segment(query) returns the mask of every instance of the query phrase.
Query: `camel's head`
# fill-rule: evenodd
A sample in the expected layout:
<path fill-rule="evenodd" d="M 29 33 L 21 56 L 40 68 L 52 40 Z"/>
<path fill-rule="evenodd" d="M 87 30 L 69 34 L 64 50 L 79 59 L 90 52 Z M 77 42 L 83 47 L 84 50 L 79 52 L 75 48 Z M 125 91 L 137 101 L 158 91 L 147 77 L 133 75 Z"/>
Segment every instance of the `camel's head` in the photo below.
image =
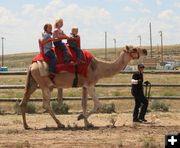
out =
<path fill-rule="evenodd" d="M 148 55 L 147 54 L 147 50 L 143 48 L 130 46 L 126 46 L 126 47 L 124 51 L 128 53 L 129 53 L 130 57 L 132 57 L 132 59 L 139 59 L 139 57 L 144 56 Z"/>

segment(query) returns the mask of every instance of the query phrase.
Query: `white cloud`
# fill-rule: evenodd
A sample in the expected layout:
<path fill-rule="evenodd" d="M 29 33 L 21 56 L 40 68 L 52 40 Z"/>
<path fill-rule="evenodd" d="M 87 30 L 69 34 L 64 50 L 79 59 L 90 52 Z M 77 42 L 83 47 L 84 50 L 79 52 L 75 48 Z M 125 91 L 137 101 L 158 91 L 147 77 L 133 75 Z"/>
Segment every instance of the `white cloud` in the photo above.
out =
<path fill-rule="evenodd" d="M 177 2 L 175 3 L 174 4 L 175 7 L 180 8 L 180 2 Z"/>
<path fill-rule="evenodd" d="M 64 7 L 66 5 L 63 0 L 51 0 L 48 5 L 48 6 L 53 7 L 58 7 L 56 6 L 60 7 Z"/>
<path fill-rule="evenodd" d="M 139 10 L 140 12 L 150 14 L 151 12 L 149 9 L 145 8 Z"/>
<path fill-rule="evenodd" d="M 161 12 L 158 16 L 160 19 L 167 19 L 165 20 L 169 19 L 168 20 L 172 19 L 173 16 L 174 18 L 174 14 L 173 10 L 169 9 L 167 10 L 165 10 Z"/>
<path fill-rule="evenodd" d="M 123 11 L 128 12 L 133 12 L 135 10 L 131 7 L 127 6 L 123 8 Z"/>
<path fill-rule="evenodd" d="M 72 3 L 67 5 L 66 3 L 61 0 L 54 0 L 41 7 L 33 4 L 27 4 L 23 6 L 21 10 L 17 11 L 15 14 L 9 10 L 2 7 L 0 7 L 0 30 L 7 30 L 5 31 L 0 31 L 2 35 L 6 36 L 8 43 L 6 46 L 7 48 L 6 52 L 29 52 L 38 51 L 38 47 L 37 42 L 38 38 L 40 37 L 43 30 L 43 25 L 48 22 L 54 24 L 55 20 L 62 17 L 64 20 L 64 24 L 63 28 L 66 33 L 69 34 L 70 30 L 73 25 L 77 25 L 80 29 L 80 33 L 82 33 L 82 38 L 87 39 L 82 44 L 85 48 L 89 47 L 89 48 L 98 46 L 96 42 L 89 43 L 89 37 L 95 39 L 97 34 L 100 34 L 102 28 L 107 24 L 111 23 L 111 15 L 106 9 L 99 7 L 83 7 L 83 8 L 76 4 Z"/>
<path fill-rule="evenodd" d="M 146 8 L 144 8 L 136 10 L 140 12 L 143 13 L 150 14 L 152 12 L 150 10 Z M 126 12 L 134 12 L 135 10 L 134 8 L 127 6 L 122 9 L 122 10 Z"/>
<path fill-rule="evenodd" d="M 23 9 L 22 14 L 26 15 L 29 14 L 27 15 L 32 14 L 32 12 L 36 11 L 36 9 L 34 5 L 32 4 L 25 4 L 23 7 Z"/>
<path fill-rule="evenodd" d="M 131 0 L 132 2 L 137 4 L 141 6 L 143 6 L 142 0 Z"/>
<path fill-rule="evenodd" d="M 139 40 L 138 35 L 141 35 L 142 39 L 142 44 L 147 45 L 149 42 L 149 18 L 143 17 L 139 18 L 133 18 L 129 20 L 125 21 L 120 24 L 117 24 L 115 27 L 116 33 L 120 35 L 119 36 L 118 38 L 121 40 L 118 42 L 121 42 L 121 46 L 128 45 L 135 45 L 139 46 Z"/>
<path fill-rule="evenodd" d="M 94 25 L 92 24 L 96 25 L 97 23 L 104 24 L 109 23 L 109 22 L 111 18 L 110 13 L 103 8 L 91 8 L 89 9 L 87 10 L 89 11 L 83 10 L 81 11 L 85 13 L 83 13 L 80 15 L 82 18 L 82 22 L 83 20 L 86 24 L 91 25 L 91 24 Z"/>
<path fill-rule="evenodd" d="M 156 0 L 156 4 L 159 5 L 163 4 L 162 3 L 162 1 L 160 0 Z"/>
<path fill-rule="evenodd" d="M 11 12 L 7 9 L 3 7 L 0 6 L 0 25 L 13 25 L 19 22 L 19 19 Z"/>
<path fill-rule="evenodd" d="M 164 26 L 163 24 L 164 28 L 170 31 L 171 30 L 169 29 L 173 29 L 171 31 L 176 30 L 179 28 L 180 24 L 180 16 L 177 14 L 172 10 L 168 9 L 169 10 L 165 10 L 158 15 L 158 18 L 160 18 L 162 24 L 163 22 Z"/>
<path fill-rule="evenodd" d="M 154 36 L 158 36 L 157 39 L 159 39 L 158 31 L 161 30 L 166 34 L 171 34 L 171 40 L 174 32 L 175 32 L 177 37 L 177 29 L 180 25 L 180 17 L 175 10 L 171 9 L 165 10 L 159 13 L 159 15 L 151 9 L 147 9 L 144 4 L 142 0 L 134 0 L 130 1 L 135 3 L 135 7 L 132 7 L 132 3 L 129 5 L 125 5 L 118 14 L 110 14 L 114 11 L 108 10 L 100 6 L 81 6 L 76 3 L 72 3 L 68 4 L 65 0 L 50 0 L 48 4 L 40 5 L 30 4 L 28 3 L 20 8 L 21 9 L 15 11 L 11 11 L 4 7 L 0 7 L 0 34 L 6 38 L 5 45 L 6 53 L 23 52 L 31 52 L 38 51 L 38 46 L 37 41 L 40 36 L 43 29 L 43 25 L 46 23 L 50 23 L 54 24 L 55 20 L 62 17 L 64 20 L 64 24 L 63 29 L 67 35 L 69 34 L 71 27 L 75 25 L 78 26 L 82 41 L 82 48 L 98 48 L 104 46 L 104 32 L 107 31 L 109 40 L 108 47 L 113 46 L 113 38 L 116 38 L 119 45 L 123 46 L 126 44 L 139 44 L 139 41 L 137 37 L 140 33 L 142 36 L 142 44 L 149 44 L 149 22 L 152 22 L 152 31 Z M 127 12 L 133 12 L 131 17 Z M 136 5 L 137 3 L 140 8 L 136 9 Z M 174 38 L 174 40 L 178 40 L 178 38 Z M 175 5 L 178 6 L 179 2 Z M 118 2 L 120 0 L 115 0 Z"/>

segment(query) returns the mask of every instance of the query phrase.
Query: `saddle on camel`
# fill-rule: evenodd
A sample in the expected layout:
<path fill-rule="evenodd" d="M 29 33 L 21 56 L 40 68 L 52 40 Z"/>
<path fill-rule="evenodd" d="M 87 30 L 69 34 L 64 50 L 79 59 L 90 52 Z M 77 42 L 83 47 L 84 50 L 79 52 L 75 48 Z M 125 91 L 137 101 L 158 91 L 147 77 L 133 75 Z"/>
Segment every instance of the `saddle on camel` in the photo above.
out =
<path fill-rule="evenodd" d="M 78 79 L 78 75 L 81 75 L 85 77 L 87 76 L 87 69 L 92 58 L 92 54 L 86 50 L 82 50 L 83 60 L 83 62 L 79 63 L 78 60 L 76 53 L 72 48 L 71 49 L 67 43 L 66 46 L 68 50 L 68 52 L 70 59 L 73 63 L 74 64 L 68 64 L 63 61 L 63 51 L 60 50 L 54 47 L 52 50 L 56 54 L 57 60 L 56 69 L 56 73 L 60 73 L 64 71 L 72 73 L 74 73 L 74 80 L 72 84 L 72 87 L 77 87 Z M 50 59 L 43 54 L 43 52 L 41 52 L 35 56 L 32 60 L 32 63 L 37 62 L 41 65 L 48 64 L 49 64 L 51 59 Z M 44 68 L 39 71 L 43 71 L 41 72 L 40 72 L 42 76 L 45 76 L 49 75 L 48 71 L 48 67 L 47 65 L 45 66 L 38 66 Z M 47 63 L 42 63 L 42 62 L 46 62 Z M 40 42 L 39 44 L 41 44 Z"/>

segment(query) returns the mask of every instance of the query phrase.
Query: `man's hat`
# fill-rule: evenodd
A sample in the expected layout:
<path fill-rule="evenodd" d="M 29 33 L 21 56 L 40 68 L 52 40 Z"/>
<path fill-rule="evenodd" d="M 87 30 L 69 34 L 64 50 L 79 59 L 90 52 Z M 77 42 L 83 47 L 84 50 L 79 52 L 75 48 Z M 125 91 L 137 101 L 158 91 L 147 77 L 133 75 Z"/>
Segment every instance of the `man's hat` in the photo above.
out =
<path fill-rule="evenodd" d="M 138 68 L 145 68 L 144 64 L 140 63 L 142 64 L 138 64 Z"/>

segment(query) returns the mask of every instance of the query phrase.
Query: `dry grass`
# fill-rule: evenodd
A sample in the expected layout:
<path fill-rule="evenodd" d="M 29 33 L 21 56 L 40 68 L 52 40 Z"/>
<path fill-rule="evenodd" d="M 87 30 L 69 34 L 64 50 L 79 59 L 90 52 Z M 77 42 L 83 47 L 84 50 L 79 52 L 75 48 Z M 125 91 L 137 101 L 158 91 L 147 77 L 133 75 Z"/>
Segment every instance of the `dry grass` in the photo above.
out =
<path fill-rule="evenodd" d="M 165 84 L 180 84 L 180 75 L 176 75 L 172 74 L 168 75 L 163 75 L 159 76 L 154 74 L 145 74 L 144 77 L 145 80 L 149 80 L 152 84 L 158 83 Z M 96 90 L 98 96 L 119 96 L 119 95 L 123 96 L 127 96 L 131 95 L 130 92 L 130 87 L 121 88 L 123 87 L 110 88 L 103 88 L 97 87 Z M 154 96 L 180 96 L 180 92 L 178 87 L 172 88 L 168 88 L 152 87 L 151 91 L 151 95 Z M 99 83 L 119 83 L 130 84 L 130 82 L 132 75 L 130 74 L 119 74 L 111 78 L 106 78 L 99 81 Z M 128 111 L 132 109 L 134 104 L 134 100 L 120 100 L 118 101 L 112 100 L 110 101 L 103 101 L 101 102 L 108 103 L 115 103 L 116 105 L 116 111 Z M 25 85 L 26 76 L 1 76 L 1 77 L 0 85 L 11 84 Z M 5 90 L 1 89 L 3 90 L 0 90 L 0 98 L 22 98 L 23 96 L 23 91 L 22 89 L 18 89 L 14 90 L 13 89 Z M 81 96 L 81 93 L 82 89 L 80 88 L 71 88 L 69 89 L 64 89 L 64 96 Z M 80 101 L 66 101 L 70 108 L 70 111 L 78 111 L 81 109 L 81 105 Z M 180 102 L 178 101 L 164 100 L 162 101 L 169 105 L 170 111 L 173 110 L 179 110 Z M 13 105 L 5 103 L 0 103 L 0 107 L 1 109 L 6 111 L 7 112 L 13 112 L 12 107 Z M 40 90 L 39 89 L 30 97 L 33 98 L 42 98 L 42 94 Z M 52 94 L 52 98 L 57 96 L 57 91 L 58 90 L 54 89 Z M 41 111 L 42 109 L 41 110 L 42 103 L 36 103 L 37 105 L 38 110 Z M 88 109 L 92 108 L 92 101 L 88 101 Z"/>
<path fill-rule="evenodd" d="M 140 142 L 142 143 L 142 148 L 160 148 L 161 147 L 160 143 L 157 142 L 154 137 L 149 137 L 145 136 L 145 137 L 140 138 Z"/>
<path fill-rule="evenodd" d="M 85 147 L 89 148 L 93 147 L 97 148 L 101 147 L 106 148 L 113 147 L 111 148 L 124 147 L 128 148 L 133 146 L 134 148 L 145 147 L 151 148 L 155 146 L 156 147 L 164 147 L 164 142 L 165 134 L 172 132 L 178 132 L 180 129 L 179 123 L 180 119 L 179 113 L 175 113 L 177 114 L 167 112 L 167 113 L 156 112 L 156 113 L 147 113 L 147 120 L 151 123 L 147 124 L 138 124 L 136 125 L 132 124 L 132 113 L 106 114 L 93 114 L 88 120 L 96 126 L 90 129 L 83 128 L 83 121 L 77 121 L 77 114 L 65 115 L 57 115 L 57 118 L 67 127 L 64 129 L 57 129 L 55 123 L 51 117 L 47 114 L 37 114 L 33 115 L 27 114 L 27 121 L 33 129 L 28 131 L 24 130 L 20 121 L 22 121 L 21 116 L 17 115 L 11 115 L 1 116 L 0 133 L 0 147 L 13 147 L 17 146 L 22 147 L 49 147 L 77 147 L 81 148 Z M 156 116 L 156 119 L 152 121 L 152 116 Z M 113 125 L 115 121 L 115 127 Z"/>
<path fill-rule="evenodd" d="M 5 55 L 5 60 L 4 62 L 7 67 L 13 67 L 11 68 L 18 67 L 28 67 L 31 62 L 32 58 L 38 53 L 36 52 L 32 53 L 25 53 L 17 54 Z M 163 51 L 164 49 L 164 59 L 179 60 L 180 60 L 180 55 L 179 57 L 180 51 L 180 45 L 178 44 L 176 45 L 165 45 Z M 97 49 L 86 49 L 88 50 L 95 56 L 99 58 L 104 59 L 105 55 L 105 53 L 104 55 L 105 49 L 103 48 L 99 48 Z M 114 48 L 108 48 L 107 51 L 107 58 L 108 60 L 112 60 L 116 57 Z M 159 55 L 158 51 L 157 46 L 153 46 L 153 57 L 158 57 Z M 120 51 L 125 47 L 118 47 L 117 50 L 117 55 L 119 55 Z M 144 46 L 148 51 L 149 54 L 150 52 L 150 47 L 148 46 Z M 131 63 L 131 64 L 136 63 L 138 62 L 136 61 L 132 62 Z"/>
<path fill-rule="evenodd" d="M 180 76 L 178 75 L 171 74 L 169 75 L 161 75 L 161 77 L 157 76 L 159 75 L 151 74 L 144 74 L 144 79 L 149 81 L 153 84 L 159 83 L 162 84 L 180 84 Z M 97 94 L 102 95 L 114 95 L 112 94 L 121 95 L 129 95 L 130 91 L 130 88 L 128 87 L 126 88 L 108 88 L 108 91 L 107 88 L 96 88 Z M 130 74 L 119 74 L 111 78 L 100 79 L 99 83 L 114 83 L 118 84 L 119 83 L 130 84 L 130 82 L 132 75 Z M 11 85 L 9 84 L 23 85 L 25 84 L 26 76 L 1 76 L 0 86 L 1 85 Z M 167 96 L 169 92 L 170 95 L 180 95 L 180 93 L 179 88 L 172 88 L 164 89 L 166 88 L 153 87 L 152 90 L 152 95 L 154 95 Z M 16 90 L 14 94 L 14 90 L 0 90 L 0 98 L 5 97 L 22 97 L 22 90 Z M 64 95 L 67 96 L 80 96 L 81 94 L 81 88 L 75 88 L 77 89 L 71 88 L 69 89 L 65 89 L 64 91 Z M 41 95 L 41 92 L 37 91 L 37 94 L 34 95 L 34 97 L 37 97 Z M 56 91 L 55 89 L 52 96 L 56 95 Z M 107 89 L 106 90 L 106 91 L 103 90 Z"/>

